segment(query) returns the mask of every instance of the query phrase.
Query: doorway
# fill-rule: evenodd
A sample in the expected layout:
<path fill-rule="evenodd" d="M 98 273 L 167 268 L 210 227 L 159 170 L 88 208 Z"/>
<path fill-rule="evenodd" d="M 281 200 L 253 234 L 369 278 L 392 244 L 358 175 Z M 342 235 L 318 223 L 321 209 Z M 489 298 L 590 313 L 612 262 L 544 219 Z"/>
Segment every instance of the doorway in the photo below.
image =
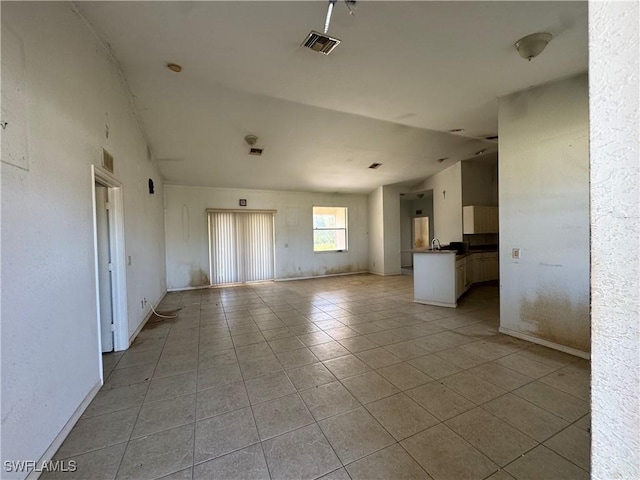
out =
<path fill-rule="evenodd" d="M 114 329 L 113 306 L 112 251 L 110 233 L 110 209 L 112 205 L 109 201 L 109 187 L 97 181 L 94 183 L 95 195 L 95 209 L 97 256 L 98 296 L 100 327 L 101 353 L 106 353 L 114 350 L 114 342 L 113 333 Z"/>
<path fill-rule="evenodd" d="M 414 249 L 429 248 L 430 244 L 429 223 L 429 217 L 414 217 L 413 220 L 412 233 L 413 243 L 412 245 Z"/>
<path fill-rule="evenodd" d="M 123 195 L 122 185 L 107 172 L 92 165 L 91 173 L 93 203 L 94 259 L 96 290 L 96 311 L 98 335 L 98 351 L 102 362 L 102 352 L 126 350 L 129 346 L 126 292 L 126 267 L 124 241 Z"/>

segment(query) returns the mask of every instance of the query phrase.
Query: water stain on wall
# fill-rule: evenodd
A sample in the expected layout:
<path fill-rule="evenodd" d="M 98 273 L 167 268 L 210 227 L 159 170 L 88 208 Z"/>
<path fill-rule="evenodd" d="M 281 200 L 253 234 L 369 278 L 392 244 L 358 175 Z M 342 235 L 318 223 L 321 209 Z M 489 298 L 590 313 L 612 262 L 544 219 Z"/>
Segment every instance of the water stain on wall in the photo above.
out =
<path fill-rule="evenodd" d="M 190 278 L 189 282 L 189 286 L 193 287 L 204 286 L 210 286 L 210 280 L 207 273 L 205 273 L 202 269 L 196 268 L 191 268 L 189 274 Z"/>
<path fill-rule="evenodd" d="M 346 265 L 338 267 L 325 269 L 324 274 L 325 275 L 334 275 L 339 274 L 350 273 L 354 271 L 356 271 L 352 265 Z"/>
<path fill-rule="evenodd" d="M 327 275 L 337 275 L 368 271 L 368 267 L 364 265 L 359 266 L 357 265 L 348 264 L 331 268 L 323 268 L 320 270 L 301 270 L 300 268 L 297 270 L 280 272 L 279 279 L 301 278 L 312 277 L 317 277 Z"/>
<path fill-rule="evenodd" d="M 520 304 L 520 317 L 528 333 L 539 338 L 558 344 L 586 352 L 590 352 L 590 309 L 588 304 L 575 304 L 565 296 L 560 293 L 538 291 L 535 300 L 523 299 Z"/>

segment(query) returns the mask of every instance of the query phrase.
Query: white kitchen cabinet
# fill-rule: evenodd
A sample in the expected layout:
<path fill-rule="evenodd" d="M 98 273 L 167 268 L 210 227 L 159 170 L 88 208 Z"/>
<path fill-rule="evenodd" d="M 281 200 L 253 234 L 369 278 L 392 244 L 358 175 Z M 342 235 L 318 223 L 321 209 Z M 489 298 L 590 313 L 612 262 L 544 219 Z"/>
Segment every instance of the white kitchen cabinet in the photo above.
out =
<path fill-rule="evenodd" d="M 465 291 L 466 278 L 466 259 L 464 258 L 456 261 L 455 281 L 456 289 L 455 293 L 456 299 L 460 297 Z"/>
<path fill-rule="evenodd" d="M 472 255 L 475 257 L 475 263 L 474 265 L 475 269 L 474 282 L 481 282 L 497 280 L 499 276 L 499 270 L 498 253 L 489 252 L 491 253 L 477 253 Z"/>
<path fill-rule="evenodd" d="M 473 253 L 460 257 L 450 250 L 433 251 L 427 250 L 414 250 L 414 302 L 425 304 L 449 307 L 456 307 L 458 298 L 476 283 L 498 279 L 498 256 L 497 252 Z"/>
<path fill-rule="evenodd" d="M 498 207 L 492 206 L 463 206 L 463 234 L 474 234 L 499 233 Z"/>

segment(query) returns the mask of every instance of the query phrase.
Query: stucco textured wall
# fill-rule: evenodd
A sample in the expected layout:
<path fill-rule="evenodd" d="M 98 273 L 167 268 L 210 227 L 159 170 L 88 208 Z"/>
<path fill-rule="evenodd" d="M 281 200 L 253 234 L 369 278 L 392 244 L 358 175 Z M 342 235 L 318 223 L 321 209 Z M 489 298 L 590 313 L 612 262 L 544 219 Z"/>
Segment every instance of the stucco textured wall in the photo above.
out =
<path fill-rule="evenodd" d="M 639 105 L 639 2 L 589 2 L 590 124 L 591 229 L 592 295 L 592 477 L 598 479 L 640 479 L 640 244 Z"/>
<path fill-rule="evenodd" d="M 101 381 L 95 286 L 93 212 L 91 164 L 100 166 L 102 146 L 115 156 L 115 178 L 123 184 L 125 250 L 133 262 L 126 268 L 129 330 L 133 333 L 146 316 L 140 302 L 143 296 L 156 303 L 165 291 L 163 212 L 161 176 L 154 160 L 148 158 L 147 147 L 116 66 L 68 2 L 2 2 L 2 115 L 9 123 L 2 138 L 2 412 L 2 460 L 39 460 L 90 392 Z M 156 179 L 156 195 L 148 195 L 147 179 Z M 21 478 L 26 474 L 1 471 L 0 478 Z"/>

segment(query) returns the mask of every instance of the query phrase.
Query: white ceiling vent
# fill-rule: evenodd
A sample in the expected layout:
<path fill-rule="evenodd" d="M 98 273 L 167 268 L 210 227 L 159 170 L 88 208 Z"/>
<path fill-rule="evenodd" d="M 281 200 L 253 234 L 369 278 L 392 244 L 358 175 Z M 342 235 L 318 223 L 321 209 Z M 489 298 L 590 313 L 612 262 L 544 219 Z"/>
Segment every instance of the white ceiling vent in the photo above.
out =
<path fill-rule="evenodd" d="M 335 4 L 338 0 L 329 0 L 323 33 L 312 30 L 306 38 L 300 45 L 317 52 L 327 55 L 332 52 L 335 47 L 341 42 L 339 39 L 332 37 L 327 34 L 329 28 L 332 12 Z M 353 9 L 355 6 L 357 0 L 344 0 L 349 10 L 350 14 L 353 14 Z"/>
<path fill-rule="evenodd" d="M 340 40 L 329 36 L 325 34 L 315 31 L 311 31 L 307 37 L 302 43 L 301 46 L 308 48 L 314 51 L 322 53 L 328 55 L 340 42 Z"/>

